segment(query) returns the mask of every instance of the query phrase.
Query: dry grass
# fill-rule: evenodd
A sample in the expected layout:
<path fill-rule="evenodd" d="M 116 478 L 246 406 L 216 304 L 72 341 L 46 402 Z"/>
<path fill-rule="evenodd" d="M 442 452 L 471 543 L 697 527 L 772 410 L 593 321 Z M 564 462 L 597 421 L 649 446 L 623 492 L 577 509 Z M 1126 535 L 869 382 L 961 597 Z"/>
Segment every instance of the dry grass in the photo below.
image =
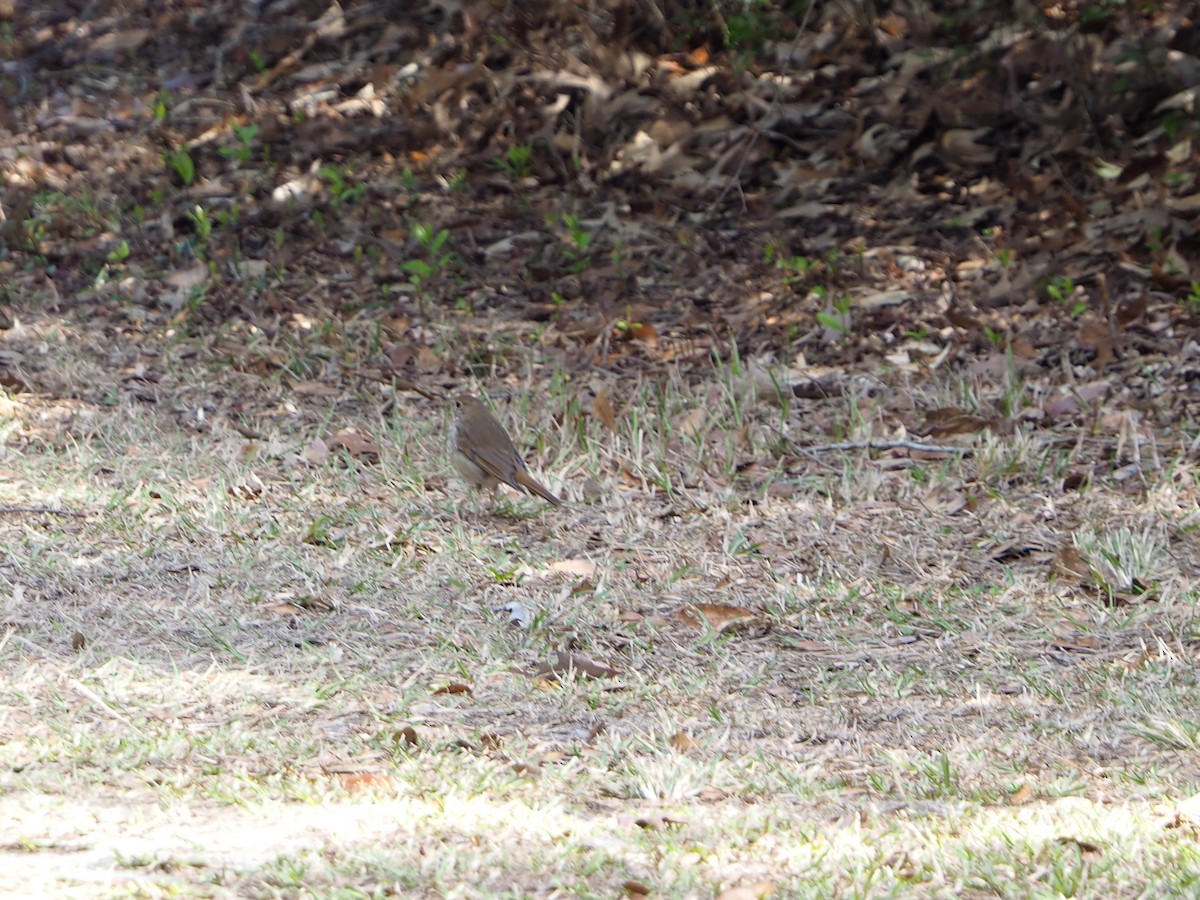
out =
<path fill-rule="evenodd" d="M 781 437 L 810 440 L 807 423 L 832 416 L 842 435 L 869 434 L 883 404 L 872 390 L 823 404 L 749 399 L 737 366 L 646 382 L 576 385 L 531 367 L 540 395 L 519 382 L 492 384 L 514 395 L 497 405 L 547 484 L 571 502 L 561 511 L 509 493 L 492 513 L 472 514 L 443 457 L 444 412 L 404 394 L 387 415 L 378 390 L 344 381 L 319 335 L 154 344 L 114 352 L 60 322 L 8 334 L 8 348 L 38 360 L 46 393 L 5 403 L 0 503 L 23 510 L 4 513 L 0 816 L 6 824 L 0 890 L 45 896 L 616 896 L 633 881 L 664 897 L 707 897 L 737 885 L 786 897 L 1135 896 L 1193 892 L 1200 878 L 1197 748 L 1196 474 L 1179 450 L 1188 436 L 1163 437 L 1140 492 L 1102 482 L 1064 492 L 1060 474 L 1089 448 L 1028 433 L 980 440 L 974 458 L 931 462 L 780 455 Z M 381 441 L 378 463 L 334 453 L 317 465 L 303 458 L 314 438 L 352 425 Z M 616 668 L 613 677 L 546 674 L 560 649 Z M 695 603 L 735 606 L 753 615 L 715 632 L 686 615 Z M 593 413 L 592 391 L 614 396 L 619 433 L 611 434 Z M 295 391 L 297 377 L 338 387 L 330 396 Z M 957 389 L 930 384 L 926 404 Z M 1130 593 L 1132 577 L 1153 587 L 1148 597 Z M 248 423 L 264 436 L 248 440 L 233 426 Z"/>

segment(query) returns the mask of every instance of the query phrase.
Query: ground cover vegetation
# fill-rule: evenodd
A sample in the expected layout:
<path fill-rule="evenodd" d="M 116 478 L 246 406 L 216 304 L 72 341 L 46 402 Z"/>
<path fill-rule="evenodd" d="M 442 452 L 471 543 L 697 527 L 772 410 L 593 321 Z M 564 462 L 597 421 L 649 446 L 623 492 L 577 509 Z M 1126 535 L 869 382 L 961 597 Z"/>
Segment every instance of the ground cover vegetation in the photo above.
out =
<path fill-rule="evenodd" d="M 1188 897 L 1200 890 L 1200 716 L 1196 704 L 1200 323 L 1197 152 L 1200 33 L 1193 4 L 1174 2 L 554 2 L 0 2 L 0 890 L 25 896 L 400 897 Z M 504 488 L 495 499 L 470 496 L 448 460 L 449 393 L 482 395 L 561 508 Z"/>

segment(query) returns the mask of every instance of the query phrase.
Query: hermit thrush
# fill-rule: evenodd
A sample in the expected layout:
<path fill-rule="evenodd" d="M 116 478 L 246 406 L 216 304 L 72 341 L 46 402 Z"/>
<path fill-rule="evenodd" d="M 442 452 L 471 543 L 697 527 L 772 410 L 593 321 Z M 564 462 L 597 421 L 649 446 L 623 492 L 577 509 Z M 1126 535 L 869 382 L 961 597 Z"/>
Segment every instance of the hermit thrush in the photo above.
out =
<path fill-rule="evenodd" d="M 562 504 L 558 498 L 529 474 L 525 462 L 515 448 L 505 429 L 480 400 L 472 396 L 459 394 L 452 398 L 453 417 L 449 431 L 448 449 L 452 465 L 470 485 L 493 491 L 501 482 L 543 498 L 557 506 Z"/>

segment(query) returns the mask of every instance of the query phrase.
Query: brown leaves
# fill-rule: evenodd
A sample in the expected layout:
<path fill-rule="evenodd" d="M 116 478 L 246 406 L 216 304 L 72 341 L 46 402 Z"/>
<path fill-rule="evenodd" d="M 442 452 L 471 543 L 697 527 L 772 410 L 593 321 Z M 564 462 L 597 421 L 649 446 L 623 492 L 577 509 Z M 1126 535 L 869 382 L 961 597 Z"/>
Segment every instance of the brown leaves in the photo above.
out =
<path fill-rule="evenodd" d="M 325 462 L 333 451 L 340 449 L 346 451 L 350 456 L 370 462 L 378 462 L 380 451 L 378 444 L 371 438 L 352 428 L 346 428 L 324 438 L 315 437 L 304 450 L 301 455 L 306 461 L 314 465 L 319 465 Z"/>
<path fill-rule="evenodd" d="M 1063 577 L 1081 581 L 1090 576 L 1090 569 L 1079 548 L 1072 543 L 1063 543 L 1055 552 L 1051 568 L 1051 574 L 1058 577 Z"/>
<path fill-rule="evenodd" d="M 656 329 L 651 325 L 644 322 L 620 320 L 614 326 L 614 338 L 618 341 L 637 341 L 651 349 L 658 348 L 658 337 Z"/>
<path fill-rule="evenodd" d="M 595 564 L 590 561 L 581 559 L 566 559 L 553 562 L 548 567 L 550 572 L 561 573 L 576 576 L 585 579 L 590 579 L 596 574 L 597 568 Z"/>
<path fill-rule="evenodd" d="M 923 427 L 919 429 L 913 428 L 913 434 L 941 439 L 967 434 L 976 434 L 984 430 L 1001 428 L 1000 419 L 983 417 L 965 410 L 953 408 L 942 408 L 926 411 Z"/>
<path fill-rule="evenodd" d="M 336 776 L 343 790 L 352 795 L 370 790 L 391 789 L 395 783 L 395 779 L 383 772 L 337 772 Z"/>
<path fill-rule="evenodd" d="M 685 753 L 697 747 L 696 743 L 688 733 L 684 731 L 677 731 L 670 739 L 669 743 L 672 748 L 678 752 Z"/>
<path fill-rule="evenodd" d="M 1055 391 L 1043 404 L 1043 411 L 1051 420 L 1072 419 L 1086 412 L 1093 412 L 1097 403 L 1107 396 L 1111 388 L 1109 380 L 1103 379 L 1087 383 L 1065 386 Z"/>
<path fill-rule="evenodd" d="M 557 680 L 563 678 L 575 676 L 581 676 L 594 679 L 615 677 L 620 674 L 617 669 L 594 660 L 580 654 L 559 650 L 556 654 L 555 660 L 550 663 L 544 663 L 538 667 L 537 671 L 539 675 Z"/>
<path fill-rule="evenodd" d="M 754 618 L 754 613 L 740 607 L 724 604 L 702 603 L 681 607 L 676 613 L 676 619 L 692 628 L 702 629 L 707 628 L 717 632 L 722 632 L 742 625 Z"/>
<path fill-rule="evenodd" d="M 134 28 L 130 29 L 109 32 L 100 36 L 91 42 L 87 56 L 92 60 L 109 59 L 125 52 L 135 50 L 143 44 L 153 34 L 149 28 Z"/>
<path fill-rule="evenodd" d="M 341 448 L 345 450 L 352 456 L 363 458 L 373 461 L 377 460 L 380 452 L 378 444 L 370 437 L 359 433 L 353 429 L 342 429 L 332 436 L 329 442 L 330 449 Z"/>
<path fill-rule="evenodd" d="M 602 390 L 596 393 L 593 402 L 593 411 L 599 421 L 610 431 L 617 432 L 617 426 L 614 408 L 607 391 Z"/>

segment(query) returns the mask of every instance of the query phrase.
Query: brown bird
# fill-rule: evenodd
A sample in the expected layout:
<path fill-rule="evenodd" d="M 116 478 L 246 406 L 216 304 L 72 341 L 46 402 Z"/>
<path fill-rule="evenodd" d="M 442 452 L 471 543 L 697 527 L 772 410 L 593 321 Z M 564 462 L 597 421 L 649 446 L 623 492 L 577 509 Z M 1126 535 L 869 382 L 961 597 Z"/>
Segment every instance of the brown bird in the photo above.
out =
<path fill-rule="evenodd" d="M 452 397 L 453 417 L 449 431 L 448 449 L 452 465 L 470 485 L 494 491 L 500 482 L 541 497 L 557 506 L 563 505 L 558 498 L 529 474 L 526 464 L 515 448 L 505 429 L 480 400 L 469 395 L 459 394 Z"/>

